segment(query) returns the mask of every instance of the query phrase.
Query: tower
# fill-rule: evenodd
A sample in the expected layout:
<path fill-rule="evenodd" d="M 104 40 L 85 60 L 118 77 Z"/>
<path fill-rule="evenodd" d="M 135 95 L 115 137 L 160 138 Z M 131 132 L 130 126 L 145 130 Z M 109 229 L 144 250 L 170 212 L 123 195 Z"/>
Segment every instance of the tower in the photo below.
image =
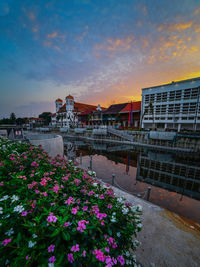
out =
<path fill-rule="evenodd" d="M 66 112 L 70 112 L 69 111 L 73 112 L 74 108 L 74 97 L 70 95 L 69 94 L 66 98 Z"/>
<path fill-rule="evenodd" d="M 56 106 L 56 114 L 62 106 L 63 105 L 63 101 L 62 100 L 58 98 L 58 100 L 57 98 L 55 102 Z"/>

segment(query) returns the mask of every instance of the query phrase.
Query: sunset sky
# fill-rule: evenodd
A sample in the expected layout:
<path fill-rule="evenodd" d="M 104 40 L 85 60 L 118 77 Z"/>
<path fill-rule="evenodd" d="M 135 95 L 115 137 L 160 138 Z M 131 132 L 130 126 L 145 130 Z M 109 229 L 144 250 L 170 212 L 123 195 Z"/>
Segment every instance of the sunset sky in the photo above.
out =
<path fill-rule="evenodd" d="M 76 101 L 91 104 L 100 104 L 106 107 L 113 103 L 119 103 L 137 100 L 141 100 L 141 88 L 194 77 L 200 77 L 200 0 L 53 0 L 28 0 L 1 0 L 0 5 L 0 117 L 7 116 L 13 111 L 18 116 L 35 116 L 44 111 L 55 111 L 54 100 L 59 97 L 63 99 L 69 94 L 73 95 Z"/>

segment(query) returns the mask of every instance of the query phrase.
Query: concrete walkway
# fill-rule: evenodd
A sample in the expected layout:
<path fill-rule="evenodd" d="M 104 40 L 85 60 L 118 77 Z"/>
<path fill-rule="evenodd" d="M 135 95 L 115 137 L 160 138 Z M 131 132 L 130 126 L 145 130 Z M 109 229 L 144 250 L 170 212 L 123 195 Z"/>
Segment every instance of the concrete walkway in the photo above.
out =
<path fill-rule="evenodd" d="M 142 243 L 136 252 L 137 261 L 141 263 L 145 267 L 200 267 L 200 225 L 190 221 L 172 212 L 170 212 L 151 203 L 133 196 L 122 191 L 114 187 L 113 188 L 117 196 L 122 196 L 126 198 L 128 202 L 135 204 L 140 204 L 143 208 L 142 222 L 143 226 L 142 231 L 138 235 L 137 239 Z"/>

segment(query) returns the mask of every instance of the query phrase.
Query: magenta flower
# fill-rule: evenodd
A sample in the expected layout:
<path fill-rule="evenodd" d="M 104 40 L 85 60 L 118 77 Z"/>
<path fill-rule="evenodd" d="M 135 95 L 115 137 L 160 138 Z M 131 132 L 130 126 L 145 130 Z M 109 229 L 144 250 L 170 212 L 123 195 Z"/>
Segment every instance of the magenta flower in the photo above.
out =
<path fill-rule="evenodd" d="M 59 191 L 59 187 L 60 186 L 56 185 L 53 187 L 53 191 L 56 193 L 60 192 Z"/>
<path fill-rule="evenodd" d="M 68 261 L 72 263 L 73 263 L 74 259 L 73 255 L 74 254 L 70 253 L 68 255 Z"/>
<path fill-rule="evenodd" d="M 76 208 L 72 208 L 72 212 L 71 213 L 75 215 L 76 214 L 78 209 Z"/>
<path fill-rule="evenodd" d="M 5 239 L 1 244 L 5 246 L 10 242 L 11 242 L 12 239 Z"/>
<path fill-rule="evenodd" d="M 100 260 L 98 261 L 104 262 L 105 261 L 105 257 L 104 253 L 100 250 L 95 249 L 92 253 L 95 254 L 96 259 Z"/>
<path fill-rule="evenodd" d="M 57 217 L 52 214 L 54 213 L 50 213 L 50 214 L 47 219 L 48 222 L 56 222 L 57 221 Z"/>
<path fill-rule="evenodd" d="M 65 204 L 69 204 L 67 205 L 73 204 L 75 200 L 74 199 L 73 197 L 69 197 L 65 202 Z"/>
<path fill-rule="evenodd" d="M 49 262 L 52 263 L 56 261 L 56 260 L 55 256 L 51 256 L 53 257 L 49 258 Z"/>
<path fill-rule="evenodd" d="M 85 206 L 81 209 L 84 211 L 88 210 L 88 206 Z"/>
<path fill-rule="evenodd" d="M 110 250 L 109 247 L 105 247 L 105 251 L 109 253 Z"/>
<path fill-rule="evenodd" d="M 76 252 L 80 250 L 79 248 L 79 244 L 75 244 L 77 245 L 72 246 L 71 250 L 72 252 Z"/>
<path fill-rule="evenodd" d="M 125 259 L 124 261 L 123 255 L 122 257 L 121 255 L 117 257 L 118 262 L 123 266 L 125 263 Z"/>
<path fill-rule="evenodd" d="M 83 232 L 84 229 L 86 229 L 85 223 L 86 224 L 90 223 L 88 222 L 90 221 L 82 220 L 78 222 L 77 232 L 78 231 Z"/>
<path fill-rule="evenodd" d="M 23 211 L 21 214 L 21 216 L 26 216 L 27 215 L 27 211 Z"/>
<path fill-rule="evenodd" d="M 48 251 L 49 253 L 54 251 L 55 246 L 51 244 L 48 248 Z"/>
<path fill-rule="evenodd" d="M 65 222 L 63 226 L 64 227 L 68 227 L 70 224 L 67 222 Z"/>
<path fill-rule="evenodd" d="M 104 195 L 102 193 L 99 197 L 99 199 L 104 199 Z"/>
<path fill-rule="evenodd" d="M 86 251 L 84 250 L 82 254 L 83 257 L 86 257 Z"/>
<path fill-rule="evenodd" d="M 108 203 L 107 208 L 112 209 L 112 205 L 110 203 L 109 205 Z"/>

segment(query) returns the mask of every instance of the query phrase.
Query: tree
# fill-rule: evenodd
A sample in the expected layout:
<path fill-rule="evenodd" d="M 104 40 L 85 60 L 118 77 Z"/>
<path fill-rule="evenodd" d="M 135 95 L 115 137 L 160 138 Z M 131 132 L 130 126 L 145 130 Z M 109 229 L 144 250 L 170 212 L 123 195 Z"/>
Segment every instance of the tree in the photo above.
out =
<path fill-rule="evenodd" d="M 154 115 L 154 107 L 151 101 L 149 104 L 145 109 L 142 115 L 141 121 L 141 125 L 142 125 L 142 121 L 143 121 L 145 115 L 148 114 L 148 111 L 149 109 L 152 116 L 153 124 L 152 126 L 153 130 L 155 130 L 155 126 Z"/>
<path fill-rule="evenodd" d="M 25 124 L 26 120 L 26 118 L 17 118 L 16 121 L 17 126 L 18 125 L 22 125 Z"/>
<path fill-rule="evenodd" d="M 12 124 L 16 123 L 16 117 L 15 113 L 12 112 L 10 115 L 10 120 Z"/>
<path fill-rule="evenodd" d="M 44 112 L 40 114 L 39 117 L 40 118 L 44 119 L 44 124 L 47 125 L 51 122 L 51 114 L 53 113 L 49 112 Z"/>

